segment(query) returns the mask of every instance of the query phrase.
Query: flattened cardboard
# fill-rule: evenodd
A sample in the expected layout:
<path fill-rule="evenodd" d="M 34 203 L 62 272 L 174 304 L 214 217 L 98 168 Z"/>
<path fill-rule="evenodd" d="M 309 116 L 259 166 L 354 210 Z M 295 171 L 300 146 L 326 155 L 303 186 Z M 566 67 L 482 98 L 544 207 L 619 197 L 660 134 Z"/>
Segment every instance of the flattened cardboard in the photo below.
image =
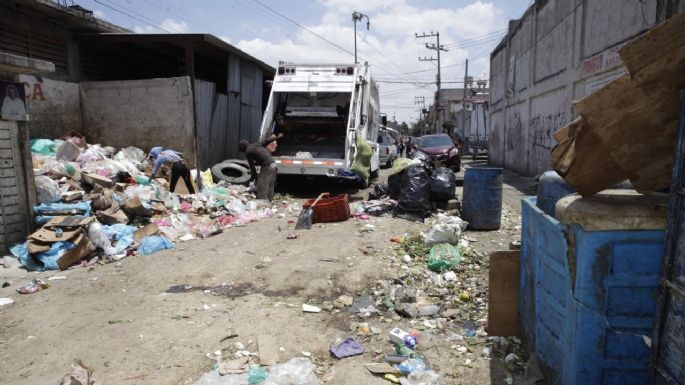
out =
<path fill-rule="evenodd" d="M 61 270 L 65 270 L 66 269 L 75 263 L 95 252 L 96 248 L 89 239 L 82 233 L 73 241 L 76 245 L 74 248 L 68 251 L 57 261 L 58 265 Z"/>
<path fill-rule="evenodd" d="M 122 208 L 129 216 L 134 217 L 149 217 L 150 215 L 147 209 L 143 206 L 142 201 L 137 197 L 129 199 L 123 204 Z"/>
<path fill-rule="evenodd" d="M 99 221 L 103 223 L 108 225 L 122 223 L 128 223 L 129 220 L 127 216 L 124 211 L 119 208 L 117 204 L 113 204 L 110 208 L 104 211 L 100 211 L 96 214 Z"/>
<path fill-rule="evenodd" d="M 100 185 L 98 186 L 109 188 L 113 187 L 115 183 L 112 179 L 93 173 L 84 173 L 82 174 L 86 182 L 93 184 Z"/>
<path fill-rule="evenodd" d="M 135 243 L 139 243 L 141 239 L 148 236 L 155 235 L 159 233 L 159 228 L 157 224 L 155 223 L 150 223 L 139 229 L 134 232 L 134 237 Z"/>

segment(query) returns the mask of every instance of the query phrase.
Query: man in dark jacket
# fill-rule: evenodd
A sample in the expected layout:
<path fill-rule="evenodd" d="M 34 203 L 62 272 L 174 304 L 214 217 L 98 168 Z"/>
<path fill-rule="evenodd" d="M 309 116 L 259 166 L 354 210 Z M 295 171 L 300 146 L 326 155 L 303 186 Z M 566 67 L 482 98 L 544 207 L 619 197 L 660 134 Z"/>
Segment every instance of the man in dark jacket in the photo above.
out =
<path fill-rule="evenodd" d="M 256 185 L 257 191 L 256 195 L 257 199 L 264 199 L 273 200 L 275 185 L 278 170 L 276 164 L 267 147 L 270 144 L 283 136 L 283 133 L 277 136 L 273 135 L 270 137 L 257 143 L 250 143 L 246 140 L 241 140 L 239 144 L 240 151 L 245 153 L 250 169 L 252 182 L 256 179 Z M 255 165 L 260 165 L 260 171 L 258 177 Z"/>

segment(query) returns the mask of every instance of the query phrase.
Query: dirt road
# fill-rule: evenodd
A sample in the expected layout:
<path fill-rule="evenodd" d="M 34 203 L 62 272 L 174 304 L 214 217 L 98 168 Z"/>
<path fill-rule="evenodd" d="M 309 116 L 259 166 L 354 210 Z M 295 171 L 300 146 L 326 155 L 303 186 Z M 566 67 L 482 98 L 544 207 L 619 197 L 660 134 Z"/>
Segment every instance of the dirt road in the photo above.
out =
<path fill-rule="evenodd" d="M 404 319 L 387 310 L 366 319 L 329 306 L 342 293 L 356 297 L 374 293 L 383 283 L 398 279 L 409 269 L 426 269 L 422 263 L 402 263 L 400 246 L 388 240 L 395 235 L 416 234 L 426 229 L 425 225 L 391 217 L 378 217 L 366 222 L 353 219 L 337 224 L 315 225 L 311 231 L 298 231 L 299 239 L 287 240 L 286 235 L 293 232 L 293 224 L 287 223 L 298 213 L 281 207 L 286 217 L 269 219 L 244 227 L 232 228 L 212 238 L 178 244 L 176 249 L 144 257 L 129 257 L 120 262 L 60 272 L 30 273 L 16 269 L 0 269 L 0 282 L 8 282 L 11 286 L 0 289 L 0 297 L 11 297 L 17 302 L 0 310 L 0 382 L 14 385 L 57 384 L 76 358 L 92 367 L 99 384 L 192 384 L 213 365 L 206 355 L 222 349 L 225 356 L 231 356 L 239 342 L 252 352 L 258 352 L 256 342 L 259 335 L 272 335 L 281 349 L 278 353 L 282 361 L 310 352 L 323 378 L 332 384 L 388 384 L 383 378 L 371 376 L 361 365 L 382 360 L 382 353 L 392 351 L 386 335 L 392 327 L 424 328 L 421 320 Z M 496 361 L 482 357 L 481 351 L 489 344 L 483 336 L 459 342 L 447 341 L 445 336 L 463 333 L 462 325 L 449 321 L 439 329 L 426 329 L 435 336 L 435 345 L 425 354 L 441 377 L 441 384 L 503 383 L 503 374 Z M 502 230 L 491 232 L 467 232 L 473 248 L 483 255 L 497 249 L 506 249 L 510 240 L 518 238 L 519 204 L 520 191 L 509 185 L 505 187 L 505 224 Z M 363 355 L 341 360 L 331 359 L 328 349 L 335 340 L 355 334 L 359 322 L 367 322 L 381 333 L 357 336 L 367 352 Z M 64 275 L 64 280 L 49 281 L 51 287 L 36 294 L 19 296 L 14 290 L 34 277 L 45 278 Z M 466 280 L 468 275 L 487 280 L 485 268 L 475 274 L 469 270 L 459 274 L 459 280 Z M 322 313 L 302 313 L 303 302 L 325 308 Z M 455 345 L 468 347 L 469 363 Z M 367 222 L 375 226 L 374 231 L 361 232 Z"/>

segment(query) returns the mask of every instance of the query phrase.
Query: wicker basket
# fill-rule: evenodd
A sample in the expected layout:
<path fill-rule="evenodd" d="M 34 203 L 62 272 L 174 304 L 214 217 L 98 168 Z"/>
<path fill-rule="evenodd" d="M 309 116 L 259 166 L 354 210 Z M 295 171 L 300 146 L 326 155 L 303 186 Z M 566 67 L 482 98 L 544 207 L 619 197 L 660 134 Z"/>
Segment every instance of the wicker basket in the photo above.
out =
<path fill-rule="evenodd" d="M 347 194 L 330 197 L 330 193 L 324 193 L 323 196 L 313 208 L 313 214 L 312 223 L 320 223 L 346 221 L 350 215 L 349 198 Z M 304 209 L 311 207 L 315 200 L 311 199 L 302 204 Z"/>

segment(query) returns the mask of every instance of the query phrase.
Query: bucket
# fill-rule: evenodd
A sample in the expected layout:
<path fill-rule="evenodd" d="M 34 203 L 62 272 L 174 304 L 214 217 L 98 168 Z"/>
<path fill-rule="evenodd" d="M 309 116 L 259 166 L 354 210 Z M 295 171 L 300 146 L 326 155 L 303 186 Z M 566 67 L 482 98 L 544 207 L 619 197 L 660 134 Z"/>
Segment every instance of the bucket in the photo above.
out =
<path fill-rule="evenodd" d="M 465 170 L 463 193 L 463 209 L 462 216 L 469 224 L 468 228 L 475 230 L 495 230 L 500 228 L 501 222 L 502 192 L 503 172 L 501 168 L 469 168 Z"/>

